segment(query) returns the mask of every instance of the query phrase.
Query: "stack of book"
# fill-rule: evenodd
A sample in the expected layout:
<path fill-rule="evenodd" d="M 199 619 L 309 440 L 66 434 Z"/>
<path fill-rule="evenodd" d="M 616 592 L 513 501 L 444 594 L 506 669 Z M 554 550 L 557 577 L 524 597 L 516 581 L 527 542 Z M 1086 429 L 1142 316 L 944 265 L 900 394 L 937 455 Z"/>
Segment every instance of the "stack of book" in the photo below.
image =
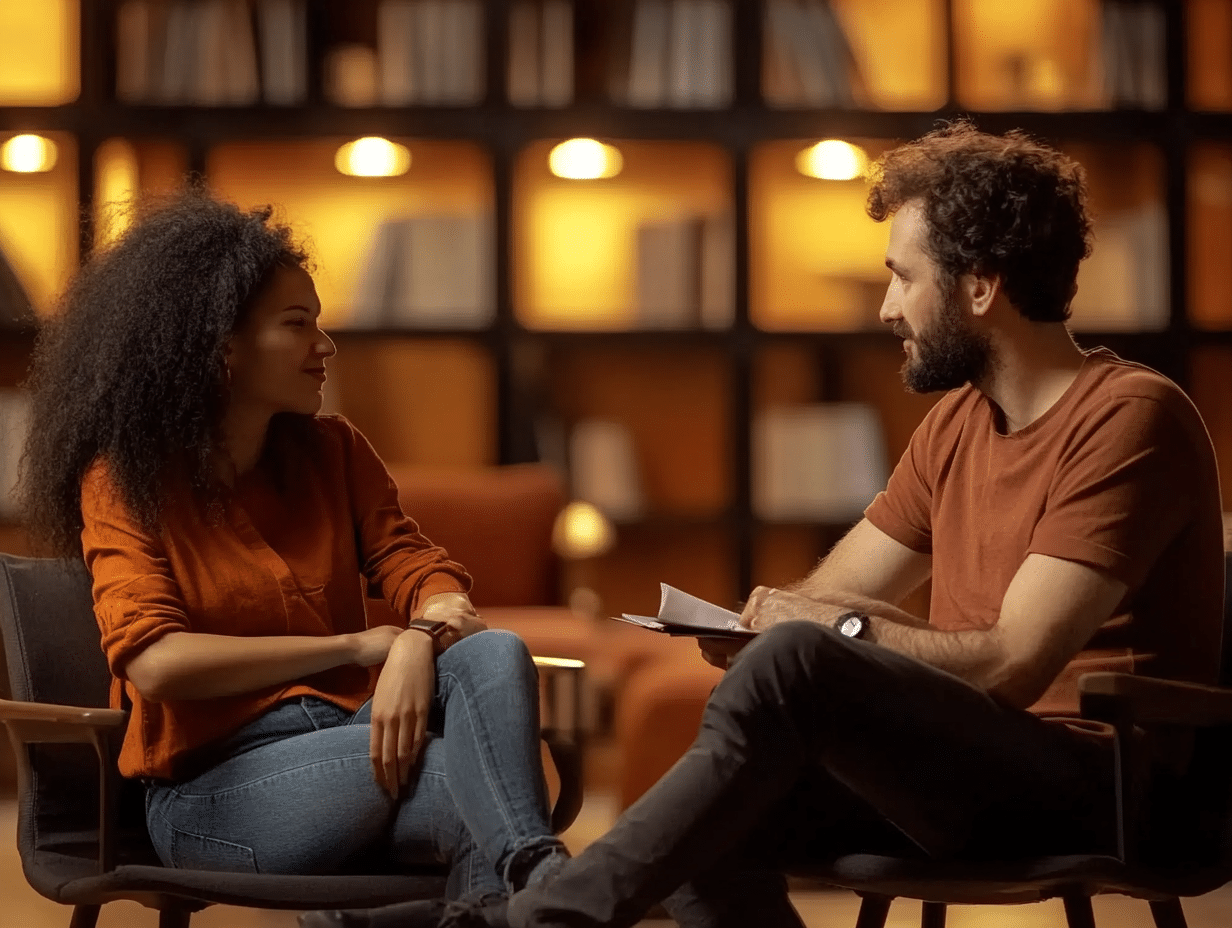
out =
<path fill-rule="evenodd" d="M 764 16 L 763 67 L 762 81 L 763 97 L 769 105 L 782 108 L 805 107 L 851 107 L 864 104 L 866 96 L 855 58 L 841 22 L 827 0 L 766 0 Z"/>
<path fill-rule="evenodd" d="M 255 0 L 255 23 L 247 0 L 124 0 L 117 12 L 116 96 L 121 102 L 170 105 L 247 106 L 262 100 L 271 105 L 295 105 L 305 101 L 307 85 L 306 50 L 306 18 L 304 0 Z"/>
<path fill-rule="evenodd" d="M 1168 292 L 1169 268 L 1166 213 L 1162 204 L 1153 202 L 1135 209 L 1101 216 L 1095 230 L 1096 238 L 1092 255 L 1080 264 L 1077 293 L 1072 304 L 1071 328 L 1083 331 L 1128 331 L 1161 330 L 1167 327 L 1170 314 Z"/>
<path fill-rule="evenodd" d="M 477 328 L 487 324 L 494 314 L 493 255 L 492 224 L 490 218 L 471 215 L 421 215 L 382 222 L 374 234 L 348 322 L 349 328 Z"/>
<path fill-rule="evenodd" d="M 726 0 L 636 0 L 629 26 L 628 57 L 619 60 L 620 67 L 613 73 L 613 97 L 618 103 L 637 108 L 719 109 L 730 105 L 733 91 L 731 6 Z"/>
<path fill-rule="evenodd" d="M 474 105 L 482 100 L 485 88 L 483 7 L 480 0 L 382 0 L 378 8 L 377 49 L 379 101 L 386 106 L 420 105 Z"/>
<path fill-rule="evenodd" d="M 1154 0 L 1104 0 L 1101 8 L 1102 26 L 1099 37 L 1100 54 L 1094 59 L 1102 63 L 1105 106 L 1150 109 L 1163 109 L 1166 104 L 1165 50 L 1165 18 L 1163 5 Z"/>
<path fill-rule="evenodd" d="M 521 107 L 564 107 L 571 102 L 573 94 L 573 18 L 571 0 L 517 0 L 509 9 L 508 97 L 513 105 Z"/>
<path fill-rule="evenodd" d="M 18 515 L 15 494 L 18 478 L 19 467 L 29 431 L 30 399 L 24 391 L 8 389 L 0 391 L 0 519 L 10 520 Z"/>
<path fill-rule="evenodd" d="M 734 261 L 732 220 L 725 216 L 712 216 L 643 223 L 636 229 L 636 287 L 638 324 L 644 328 L 696 328 L 721 329 L 730 325 L 734 315 Z"/>
<path fill-rule="evenodd" d="M 759 414 L 753 423 L 753 501 L 756 515 L 769 520 L 843 523 L 856 520 L 889 479 L 883 433 L 877 411 L 869 405 L 854 403 L 830 403 L 768 409 Z"/>

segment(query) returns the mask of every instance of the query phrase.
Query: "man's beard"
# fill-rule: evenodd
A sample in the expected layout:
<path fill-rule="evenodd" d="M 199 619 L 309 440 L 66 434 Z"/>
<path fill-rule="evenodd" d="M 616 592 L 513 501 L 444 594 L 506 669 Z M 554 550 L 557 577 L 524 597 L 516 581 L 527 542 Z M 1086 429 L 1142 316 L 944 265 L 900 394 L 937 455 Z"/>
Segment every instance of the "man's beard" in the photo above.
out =
<path fill-rule="evenodd" d="M 988 336 L 975 331 L 961 309 L 957 296 L 957 285 L 942 294 L 941 312 L 931 327 L 919 333 L 912 332 L 904 323 L 894 328 L 894 333 L 903 338 L 911 338 L 915 343 L 918 359 L 907 358 L 900 373 L 906 388 L 913 393 L 948 391 L 983 378 L 990 366 L 991 352 Z"/>

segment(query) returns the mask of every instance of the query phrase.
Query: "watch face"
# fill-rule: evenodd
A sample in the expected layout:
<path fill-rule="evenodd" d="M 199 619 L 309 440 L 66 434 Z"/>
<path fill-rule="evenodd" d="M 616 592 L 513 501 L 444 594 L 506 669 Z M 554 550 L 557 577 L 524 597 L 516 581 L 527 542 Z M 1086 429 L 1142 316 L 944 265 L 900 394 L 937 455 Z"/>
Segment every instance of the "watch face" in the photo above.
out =
<path fill-rule="evenodd" d="M 855 638 L 859 636 L 863 629 L 864 623 L 862 618 L 857 615 L 851 615 L 844 619 L 839 628 L 840 633 L 847 637 Z"/>

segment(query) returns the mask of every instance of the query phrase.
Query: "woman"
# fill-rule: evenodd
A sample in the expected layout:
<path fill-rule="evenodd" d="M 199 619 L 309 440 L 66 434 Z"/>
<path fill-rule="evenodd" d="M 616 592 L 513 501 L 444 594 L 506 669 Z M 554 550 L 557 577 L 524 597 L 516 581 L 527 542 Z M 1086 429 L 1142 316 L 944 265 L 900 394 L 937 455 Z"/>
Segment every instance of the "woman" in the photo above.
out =
<path fill-rule="evenodd" d="M 247 213 L 195 191 L 149 208 L 117 243 L 91 257 L 65 294 L 36 351 L 32 382 L 34 413 L 23 498 L 29 520 L 58 554 L 85 556 L 112 681 L 112 705 L 133 707 L 120 758 L 121 773 L 146 782 L 148 831 L 165 865 L 181 867 L 286 873 L 329 873 L 355 867 L 448 863 L 450 898 L 513 891 L 555 871 L 566 852 L 550 831 L 539 751 L 535 670 L 523 644 L 511 634 L 486 630 L 466 595 L 471 580 L 399 510 L 396 488 L 372 448 L 344 418 L 318 415 L 333 343 L 318 327 L 320 308 L 303 250 L 264 208 Z M 377 588 L 410 627 L 366 626 L 362 591 Z"/>

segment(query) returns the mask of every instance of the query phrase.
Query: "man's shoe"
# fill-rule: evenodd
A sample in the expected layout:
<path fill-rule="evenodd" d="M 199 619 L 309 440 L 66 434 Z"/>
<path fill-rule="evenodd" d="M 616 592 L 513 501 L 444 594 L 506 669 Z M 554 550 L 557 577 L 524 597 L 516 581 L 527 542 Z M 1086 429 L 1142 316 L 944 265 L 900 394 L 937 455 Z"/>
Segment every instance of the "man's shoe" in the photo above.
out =
<path fill-rule="evenodd" d="M 446 902 L 439 899 L 419 900 L 376 908 L 352 910 L 322 910 L 306 912 L 297 917 L 300 928 L 437 928 L 447 910 Z"/>

